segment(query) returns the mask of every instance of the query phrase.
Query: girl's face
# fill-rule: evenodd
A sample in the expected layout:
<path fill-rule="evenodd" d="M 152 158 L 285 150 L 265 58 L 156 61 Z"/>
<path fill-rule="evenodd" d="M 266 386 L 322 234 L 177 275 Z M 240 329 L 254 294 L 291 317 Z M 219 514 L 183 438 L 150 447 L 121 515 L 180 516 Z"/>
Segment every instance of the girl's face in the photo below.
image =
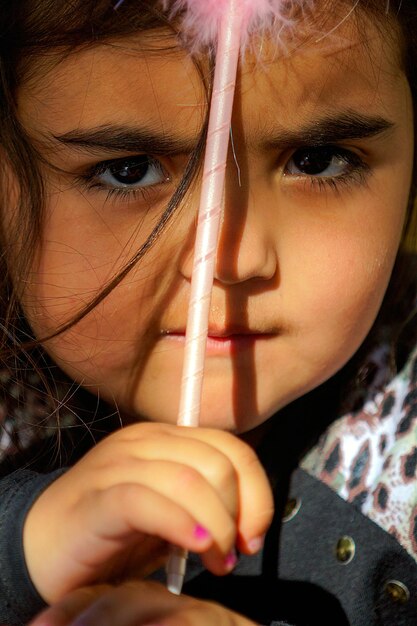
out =
<path fill-rule="evenodd" d="M 209 328 L 201 424 L 242 432 L 257 426 L 286 404 L 315 387 L 338 371 L 360 346 L 373 323 L 384 296 L 400 240 L 410 188 L 413 156 L 413 125 L 410 89 L 395 52 L 370 23 L 363 28 L 364 40 L 349 21 L 319 43 L 305 43 L 287 57 L 265 49 L 262 59 L 248 60 L 240 70 L 233 120 L 233 147 L 230 156 Z M 23 305 L 37 337 L 46 336 L 75 315 L 120 270 L 144 242 L 161 215 L 180 180 L 203 123 L 207 105 L 199 74 L 186 53 L 158 51 L 158 39 L 150 37 L 124 40 L 78 52 L 21 87 L 19 103 L 21 120 L 53 167 L 46 169 L 47 203 L 43 239 L 28 279 Z M 103 302 L 69 330 L 45 344 L 50 354 L 69 375 L 135 418 L 176 422 L 199 190 L 197 180 L 163 234 L 145 256 Z"/>

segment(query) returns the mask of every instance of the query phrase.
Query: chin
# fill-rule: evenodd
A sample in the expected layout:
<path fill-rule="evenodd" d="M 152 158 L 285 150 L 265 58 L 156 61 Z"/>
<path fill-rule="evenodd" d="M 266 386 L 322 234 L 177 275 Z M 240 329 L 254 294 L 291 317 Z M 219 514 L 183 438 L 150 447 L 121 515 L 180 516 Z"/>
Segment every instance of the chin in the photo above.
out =
<path fill-rule="evenodd" d="M 249 404 L 245 405 L 239 402 L 237 406 L 227 402 L 221 403 L 216 398 L 212 403 L 208 402 L 203 404 L 199 424 L 201 427 L 218 429 L 239 435 L 250 431 L 256 428 L 265 422 L 274 414 L 275 410 L 267 411 L 260 411 Z"/>
<path fill-rule="evenodd" d="M 239 434 L 251 430 L 264 421 L 270 416 L 268 415 L 263 416 L 246 410 L 237 412 L 232 403 L 222 399 L 217 396 L 216 399 L 203 401 L 199 422 L 199 426 L 206 428 L 212 428 Z M 177 420 L 177 414 L 178 398 L 170 398 L 170 403 L 154 403 L 147 407 L 141 402 L 136 402 L 133 410 L 127 411 L 131 414 L 135 415 L 136 419 L 140 421 L 144 420 L 154 422 L 172 424 L 176 424 Z"/>
<path fill-rule="evenodd" d="M 199 425 L 203 427 L 218 429 L 239 434 L 252 430 L 268 420 L 271 416 L 292 398 L 288 393 L 278 393 L 276 382 L 265 375 L 262 380 L 262 384 L 254 385 L 246 381 L 237 380 L 229 371 L 222 370 L 215 375 L 211 372 L 206 376 L 203 384 L 202 405 Z M 169 375 L 163 376 L 160 371 L 158 375 L 143 381 L 143 385 L 135 389 L 135 394 L 132 400 L 131 408 L 128 412 L 148 421 L 173 424 L 177 422 L 181 381 L 179 376 L 174 376 L 174 368 L 170 368 Z"/>

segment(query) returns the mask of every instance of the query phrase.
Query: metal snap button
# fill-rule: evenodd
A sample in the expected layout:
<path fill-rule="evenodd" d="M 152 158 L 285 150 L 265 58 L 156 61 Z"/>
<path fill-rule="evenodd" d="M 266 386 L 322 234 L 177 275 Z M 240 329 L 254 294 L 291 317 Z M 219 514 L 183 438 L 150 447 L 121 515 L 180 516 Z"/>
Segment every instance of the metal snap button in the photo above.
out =
<path fill-rule="evenodd" d="M 397 580 L 388 580 L 385 585 L 385 591 L 392 601 L 396 603 L 403 604 L 407 603 L 410 598 L 410 592 L 405 584 Z"/>
<path fill-rule="evenodd" d="M 301 505 L 301 499 L 295 498 L 288 499 L 284 508 L 282 519 L 283 523 L 290 521 L 296 516 L 300 509 Z"/>
<path fill-rule="evenodd" d="M 349 536 L 342 536 L 339 540 L 336 546 L 336 556 L 339 562 L 343 564 L 347 564 L 351 562 L 354 557 L 356 548 L 354 540 Z"/>

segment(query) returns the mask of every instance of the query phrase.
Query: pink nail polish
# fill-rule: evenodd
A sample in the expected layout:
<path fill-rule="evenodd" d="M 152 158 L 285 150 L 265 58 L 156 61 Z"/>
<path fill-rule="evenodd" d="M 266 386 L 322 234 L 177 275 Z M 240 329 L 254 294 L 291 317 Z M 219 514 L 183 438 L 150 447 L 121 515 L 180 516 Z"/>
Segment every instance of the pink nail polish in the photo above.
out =
<path fill-rule="evenodd" d="M 232 570 L 236 565 L 238 561 L 237 555 L 234 549 L 225 557 L 224 563 L 225 565 L 228 570 Z"/>
<path fill-rule="evenodd" d="M 210 533 L 209 532 L 206 528 L 200 525 L 196 525 L 194 529 L 194 535 L 197 539 L 201 540 L 205 540 L 210 537 Z"/>
<path fill-rule="evenodd" d="M 248 546 L 251 553 L 255 553 L 259 551 L 263 546 L 265 537 L 263 536 L 261 537 L 256 537 L 249 541 Z"/>

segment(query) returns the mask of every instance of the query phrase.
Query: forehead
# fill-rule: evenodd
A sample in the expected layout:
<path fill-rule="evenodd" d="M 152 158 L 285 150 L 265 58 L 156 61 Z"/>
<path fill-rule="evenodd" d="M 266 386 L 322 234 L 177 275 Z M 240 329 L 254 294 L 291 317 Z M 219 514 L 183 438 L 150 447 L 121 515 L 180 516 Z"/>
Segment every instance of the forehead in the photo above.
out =
<path fill-rule="evenodd" d="M 291 127 L 338 110 L 342 111 L 353 110 L 368 112 L 370 108 L 392 117 L 394 104 L 409 98 L 409 86 L 401 63 L 399 49 L 395 50 L 393 42 L 385 43 L 380 31 L 371 25 L 359 31 L 353 24 L 347 24 L 333 35 L 301 46 L 294 52 L 276 59 L 271 48 L 265 61 L 261 64 L 252 59 L 240 69 L 240 86 L 237 97 L 240 101 L 242 117 L 252 119 L 257 126 L 268 132 L 268 127 L 281 124 Z"/>
<path fill-rule="evenodd" d="M 143 37 L 128 38 L 72 53 L 46 72 L 36 74 L 36 79 L 22 85 L 18 97 L 23 122 L 36 134 L 51 135 L 67 132 L 76 128 L 137 121 L 151 127 L 165 127 L 171 132 L 180 130 L 191 137 L 201 128 L 207 108 L 207 93 L 201 76 L 210 73 L 205 60 L 196 64 L 186 52 L 177 48 L 168 37 L 148 34 Z M 371 106 L 379 107 L 380 111 L 392 107 L 392 100 L 400 97 L 406 82 L 400 62 L 400 55 L 391 38 L 387 41 L 380 30 L 364 17 L 360 30 L 352 17 L 321 35 L 302 34 L 297 45 L 290 50 L 265 39 L 261 52 L 247 53 L 239 69 L 236 107 L 240 116 L 248 122 L 247 132 L 256 127 L 258 132 L 280 122 L 288 126 L 296 125 L 320 111 L 324 113 L 335 108 L 367 109 Z"/>

